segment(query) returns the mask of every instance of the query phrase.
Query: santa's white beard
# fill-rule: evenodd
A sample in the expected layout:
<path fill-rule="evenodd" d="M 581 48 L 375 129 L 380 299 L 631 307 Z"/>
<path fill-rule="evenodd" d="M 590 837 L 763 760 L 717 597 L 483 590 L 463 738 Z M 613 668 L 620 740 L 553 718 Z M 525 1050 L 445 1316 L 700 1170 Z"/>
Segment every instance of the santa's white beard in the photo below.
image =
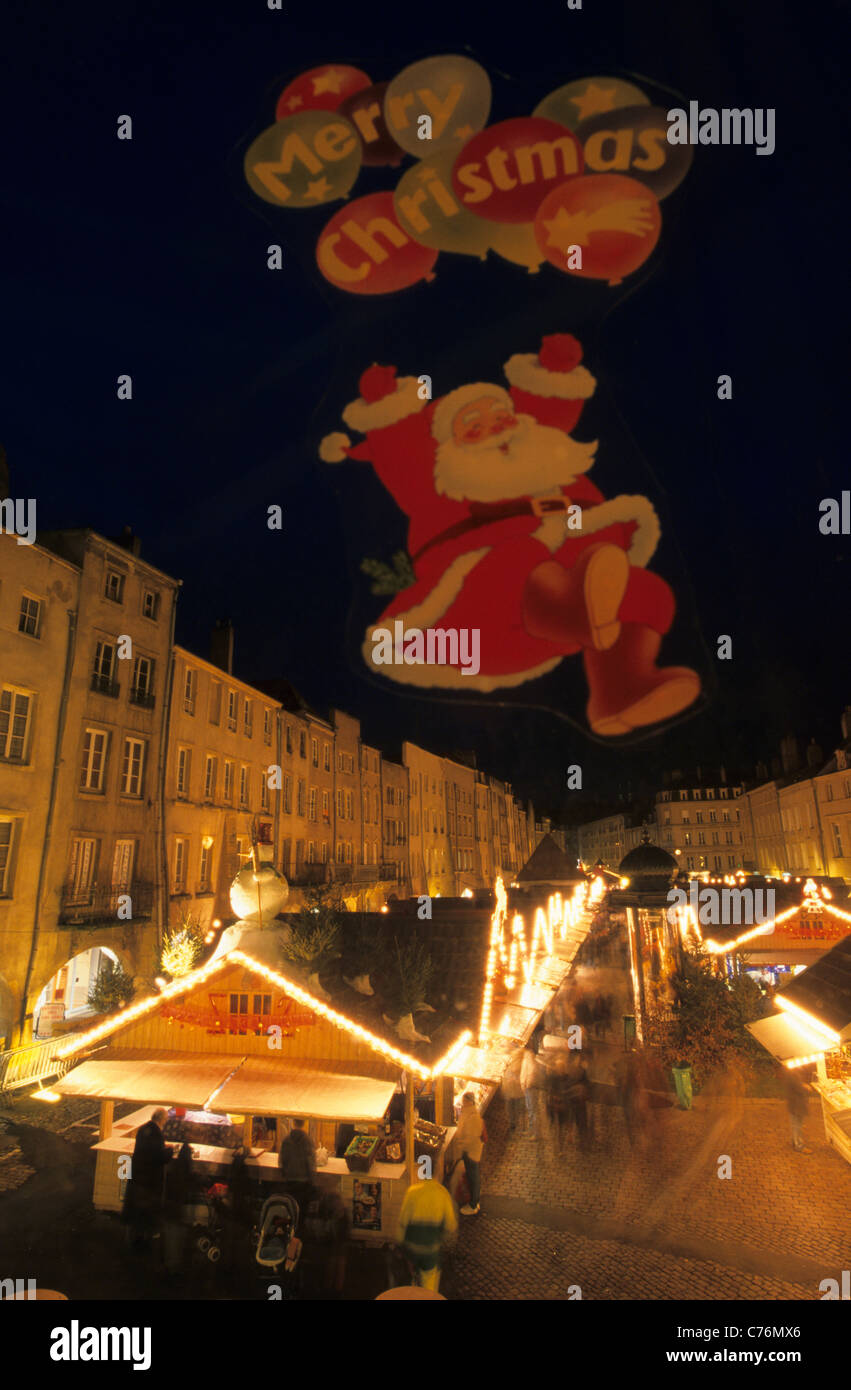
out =
<path fill-rule="evenodd" d="M 519 423 L 516 429 L 482 443 L 462 445 L 451 439 L 438 446 L 434 474 L 436 491 L 454 500 L 493 501 L 540 494 L 568 484 L 592 467 L 598 442 L 578 443 L 560 429 L 539 424 L 532 416 L 517 416 Z M 509 445 L 504 453 L 501 445 Z"/>

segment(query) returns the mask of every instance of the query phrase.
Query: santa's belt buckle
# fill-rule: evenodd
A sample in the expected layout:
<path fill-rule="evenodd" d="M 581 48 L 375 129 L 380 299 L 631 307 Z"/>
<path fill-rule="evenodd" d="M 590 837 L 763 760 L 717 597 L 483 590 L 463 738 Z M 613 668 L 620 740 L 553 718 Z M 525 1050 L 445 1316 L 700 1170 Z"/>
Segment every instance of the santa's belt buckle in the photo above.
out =
<path fill-rule="evenodd" d="M 565 512 L 568 508 L 570 500 L 562 494 L 546 497 L 534 497 L 530 499 L 531 511 L 536 517 L 543 517 L 550 513 Z"/>

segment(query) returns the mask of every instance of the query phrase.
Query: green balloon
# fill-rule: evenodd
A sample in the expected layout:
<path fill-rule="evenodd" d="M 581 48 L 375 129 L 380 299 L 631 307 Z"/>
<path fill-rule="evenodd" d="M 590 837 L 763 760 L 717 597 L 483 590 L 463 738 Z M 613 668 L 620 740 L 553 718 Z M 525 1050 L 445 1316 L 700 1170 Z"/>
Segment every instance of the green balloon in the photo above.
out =
<path fill-rule="evenodd" d="M 455 141 L 407 170 L 400 180 L 394 192 L 394 211 L 403 229 L 420 244 L 434 249 L 472 255 L 484 260 L 491 242 L 491 225 L 485 220 L 474 215 L 459 202 L 452 186 L 452 171 L 455 161 L 465 142 Z"/>
<path fill-rule="evenodd" d="M 623 107 L 650 104 L 649 99 L 641 90 L 629 82 L 613 77 L 594 76 L 575 80 L 553 91 L 540 102 L 533 112 L 534 116 L 543 117 L 557 121 L 574 131 L 579 123 L 596 115 Z"/>
<path fill-rule="evenodd" d="M 323 110 L 306 110 L 274 124 L 262 132 L 248 149 L 244 161 L 244 170 L 247 181 L 255 193 L 269 203 L 286 208 L 308 208 L 344 198 L 356 180 L 362 161 L 362 144 L 354 124 L 337 113 Z"/>

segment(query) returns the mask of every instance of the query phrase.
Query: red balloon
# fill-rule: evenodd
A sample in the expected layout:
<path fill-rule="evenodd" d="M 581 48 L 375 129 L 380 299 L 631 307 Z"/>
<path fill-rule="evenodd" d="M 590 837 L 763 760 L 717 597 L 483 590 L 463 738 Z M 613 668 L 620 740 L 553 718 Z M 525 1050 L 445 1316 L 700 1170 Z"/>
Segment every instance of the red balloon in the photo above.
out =
<path fill-rule="evenodd" d="M 535 237 L 542 252 L 553 265 L 574 275 L 605 280 L 613 287 L 644 263 L 654 249 L 661 231 L 661 215 L 657 197 L 646 185 L 629 177 L 612 174 L 598 174 L 574 179 L 554 189 L 539 207 L 534 223 Z M 577 259 L 576 247 L 581 251 L 581 267 L 570 262 Z"/>
<path fill-rule="evenodd" d="M 346 99 L 338 109 L 338 114 L 349 120 L 357 130 L 362 144 L 362 162 L 364 166 L 399 165 L 404 157 L 404 151 L 398 146 L 389 133 L 383 116 L 384 98 L 389 82 L 382 82 L 363 89 Z"/>
<path fill-rule="evenodd" d="M 438 257 L 438 250 L 420 245 L 401 227 L 395 215 L 392 190 L 363 196 L 339 209 L 324 227 L 317 242 L 316 261 L 323 276 L 338 288 L 357 294 L 383 294 L 406 288 L 422 279 L 433 280 L 432 269 Z"/>
<path fill-rule="evenodd" d="M 480 217 L 498 222 L 515 223 L 531 222 L 546 194 L 567 180 L 581 175 L 584 165 L 581 143 L 567 127 L 542 117 L 520 117 L 501 122 L 478 133 L 468 141 L 455 162 L 452 178 L 453 186 L 462 206 Z"/>
<path fill-rule="evenodd" d="M 371 85 L 371 78 L 361 70 L 345 64 L 327 64 L 309 70 L 288 84 L 277 100 L 275 120 L 283 120 L 303 110 L 316 109 L 335 111 L 344 100 L 362 89 Z"/>

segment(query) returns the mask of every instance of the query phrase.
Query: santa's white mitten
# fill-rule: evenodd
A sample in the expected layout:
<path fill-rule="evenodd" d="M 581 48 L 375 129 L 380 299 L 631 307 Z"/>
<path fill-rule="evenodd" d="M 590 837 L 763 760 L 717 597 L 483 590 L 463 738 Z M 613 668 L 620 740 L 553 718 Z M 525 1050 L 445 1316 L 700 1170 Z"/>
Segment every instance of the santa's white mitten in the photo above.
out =
<path fill-rule="evenodd" d="M 351 444 L 350 438 L 344 433 L 339 431 L 331 433 L 323 438 L 319 447 L 319 456 L 322 461 L 328 463 L 340 463 L 347 457 L 347 451 Z"/>

